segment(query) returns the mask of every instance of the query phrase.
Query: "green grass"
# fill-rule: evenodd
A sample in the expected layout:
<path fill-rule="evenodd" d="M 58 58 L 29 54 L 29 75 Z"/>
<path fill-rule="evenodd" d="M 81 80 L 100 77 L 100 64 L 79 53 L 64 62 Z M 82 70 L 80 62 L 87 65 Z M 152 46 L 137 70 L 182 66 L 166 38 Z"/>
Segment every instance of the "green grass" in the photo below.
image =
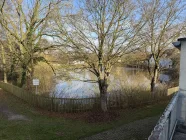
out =
<path fill-rule="evenodd" d="M 74 140 L 101 132 L 105 130 L 111 129 L 130 122 L 148 117 L 156 116 L 161 114 L 165 108 L 168 102 L 167 101 L 141 108 L 132 109 L 120 110 L 120 117 L 115 121 L 107 123 L 88 123 L 84 121 L 80 120 L 73 120 L 65 118 L 59 117 L 54 117 L 56 116 L 50 117 L 39 113 L 37 109 L 35 109 L 24 103 L 22 101 L 7 93 L 5 100 L 4 98 L 2 102 L 5 102 L 11 110 L 13 110 L 18 113 L 22 114 L 28 117 L 32 121 L 8 121 L 7 119 L 0 115 L 0 139 L 3 140 Z"/>

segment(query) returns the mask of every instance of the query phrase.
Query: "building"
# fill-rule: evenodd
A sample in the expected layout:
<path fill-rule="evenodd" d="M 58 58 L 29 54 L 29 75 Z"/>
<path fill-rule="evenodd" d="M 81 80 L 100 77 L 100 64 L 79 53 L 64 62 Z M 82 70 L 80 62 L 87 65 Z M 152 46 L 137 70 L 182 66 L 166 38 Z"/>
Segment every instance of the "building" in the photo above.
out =
<path fill-rule="evenodd" d="M 179 87 L 179 91 L 176 93 L 175 94 L 167 107 L 154 128 L 154 129 L 148 139 L 149 140 L 186 140 L 186 60 L 185 62 L 186 54 L 186 38 L 181 38 L 177 40 L 179 41 L 173 43 L 175 47 L 181 50 L 180 65 L 180 70 Z"/>
<path fill-rule="evenodd" d="M 159 62 L 160 69 L 161 68 L 168 68 L 166 69 L 171 68 L 172 68 L 173 64 L 173 61 L 169 58 L 161 58 Z M 150 66 L 153 66 L 155 63 L 155 61 L 153 57 L 151 56 L 149 60 L 150 64 Z"/>

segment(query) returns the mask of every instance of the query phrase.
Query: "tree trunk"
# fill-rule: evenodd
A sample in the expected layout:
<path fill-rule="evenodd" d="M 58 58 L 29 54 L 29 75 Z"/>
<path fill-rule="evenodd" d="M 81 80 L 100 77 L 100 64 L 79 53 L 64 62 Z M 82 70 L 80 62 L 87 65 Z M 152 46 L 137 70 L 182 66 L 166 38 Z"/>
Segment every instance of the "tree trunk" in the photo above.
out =
<path fill-rule="evenodd" d="M 7 74 L 5 66 L 3 66 L 3 71 L 4 79 L 4 83 L 7 83 Z"/>
<path fill-rule="evenodd" d="M 151 92 L 152 96 L 155 96 L 155 86 L 157 82 L 158 77 L 158 73 L 159 69 L 157 65 L 155 65 L 154 70 L 153 76 L 151 80 Z"/>
<path fill-rule="evenodd" d="M 100 99 L 101 103 L 100 101 L 101 105 L 101 109 L 103 112 L 107 112 L 108 111 L 107 104 L 107 88 L 108 90 L 107 80 L 105 79 L 103 80 L 99 80 L 99 87 L 100 93 L 100 97 L 101 101 Z"/>
<path fill-rule="evenodd" d="M 155 83 L 154 76 L 151 80 L 151 93 L 153 97 L 155 93 L 154 94 L 155 87 Z"/>
<path fill-rule="evenodd" d="M 15 68 L 16 61 L 15 57 L 12 57 L 11 55 L 11 61 L 10 72 L 10 76 L 9 74 L 11 82 L 12 83 L 17 84 L 17 80 L 18 76 L 17 78 Z"/>
<path fill-rule="evenodd" d="M 20 87 L 24 87 L 23 86 L 26 82 L 26 67 L 23 63 L 22 69 L 21 82 Z"/>
<path fill-rule="evenodd" d="M 34 78 L 34 68 L 33 59 L 31 59 L 31 63 L 30 66 L 31 64 L 30 71 L 30 75 L 28 75 L 28 76 L 27 79 L 28 77 L 27 82 L 27 90 L 30 90 L 28 91 L 32 90 L 32 81 Z"/>
<path fill-rule="evenodd" d="M 1 53 L 3 66 L 3 76 L 4 78 L 3 80 L 6 84 L 7 82 L 7 74 L 6 61 L 4 49 L 4 47 L 5 46 L 1 45 Z"/>

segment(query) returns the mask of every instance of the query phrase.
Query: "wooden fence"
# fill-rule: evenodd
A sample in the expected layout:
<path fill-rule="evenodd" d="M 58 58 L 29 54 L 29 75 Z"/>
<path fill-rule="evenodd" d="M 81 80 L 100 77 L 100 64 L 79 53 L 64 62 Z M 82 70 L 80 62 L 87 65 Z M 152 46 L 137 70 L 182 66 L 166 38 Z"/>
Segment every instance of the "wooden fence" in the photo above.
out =
<path fill-rule="evenodd" d="M 78 112 L 91 110 L 100 108 L 100 99 L 99 97 L 87 98 L 58 98 L 46 97 L 39 95 L 34 94 L 27 91 L 16 86 L 9 84 L 1 82 L 0 83 L 0 88 L 14 95 L 28 103 L 32 105 L 49 111 L 62 112 Z M 139 98 L 135 96 L 128 96 L 121 94 L 114 94 L 116 95 L 109 96 L 107 101 L 108 103 L 108 107 L 109 109 L 116 108 L 120 108 L 135 107 L 141 105 L 148 104 L 154 102 L 158 101 L 156 100 L 160 100 L 163 98 L 155 98 L 150 96 L 143 96 Z M 163 99 L 165 97 L 164 95 Z"/>

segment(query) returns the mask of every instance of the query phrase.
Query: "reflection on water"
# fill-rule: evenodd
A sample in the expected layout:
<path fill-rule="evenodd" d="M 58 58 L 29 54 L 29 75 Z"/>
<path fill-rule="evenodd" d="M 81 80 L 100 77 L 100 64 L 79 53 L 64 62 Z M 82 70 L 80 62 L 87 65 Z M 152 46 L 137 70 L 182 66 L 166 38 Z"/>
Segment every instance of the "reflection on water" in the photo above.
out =
<path fill-rule="evenodd" d="M 71 77 L 74 77 L 76 80 L 65 81 L 65 80 L 56 79 L 57 83 L 54 89 L 53 95 L 51 96 L 66 98 L 81 98 L 92 97 L 96 96 L 96 93 L 99 93 L 98 86 L 96 83 L 91 83 L 80 81 L 79 80 L 95 79 L 96 77 L 92 74 L 89 72 L 85 71 L 80 73 L 70 73 Z M 145 88 L 149 88 L 150 84 L 150 81 L 147 76 L 148 75 L 147 72 L 144 71 L 139 69 L 131 68 L 118 67 L 114 69 L 113 68 L 112 74 L 109 79 L 109 86 L 108 90 L 109 92 L 113 90 L 119 89 L 125 86 L 129 87 L 140 86 Z M 170 80 L 170 78 L 168 75 L 162 74 L 161 74 L 159 79 L 164 82 L 166 82 Z"/>
<path fill-rule="evenodd" d="M 88 72 L 83 71 L 79 73 L 69 72 L 69 77 L 73 77 L 73 79 L 71 80 L 60 80 L 60 78 L 56 78 L 57 83 L 54 89 L 54 93 L 56 97 L 67 98 L 81 98 L 92 97 L 96 95 L 94 94 L 98 92 L 98 88 L 97 83 L 93 83 L 83 82 L 83 80 L 91 79 L 95 79 L 96 77 L 92 74 Z"/>
<path fill-rule="evenodd" d="M 97 84 L 90 83 L 86 82 L 85 84 L 85 82 L 77 81 L 70 81 L 66 82 L 66 81 L 59 80 L 57 83 L 57 85 L 55 87 L 55 91 L 54 93 L 56 97 L 69 98 L 78 98 L 87 97 L 91 97 L 95 96 L 94 92 L 95 93 L 97 89 Z"/>

